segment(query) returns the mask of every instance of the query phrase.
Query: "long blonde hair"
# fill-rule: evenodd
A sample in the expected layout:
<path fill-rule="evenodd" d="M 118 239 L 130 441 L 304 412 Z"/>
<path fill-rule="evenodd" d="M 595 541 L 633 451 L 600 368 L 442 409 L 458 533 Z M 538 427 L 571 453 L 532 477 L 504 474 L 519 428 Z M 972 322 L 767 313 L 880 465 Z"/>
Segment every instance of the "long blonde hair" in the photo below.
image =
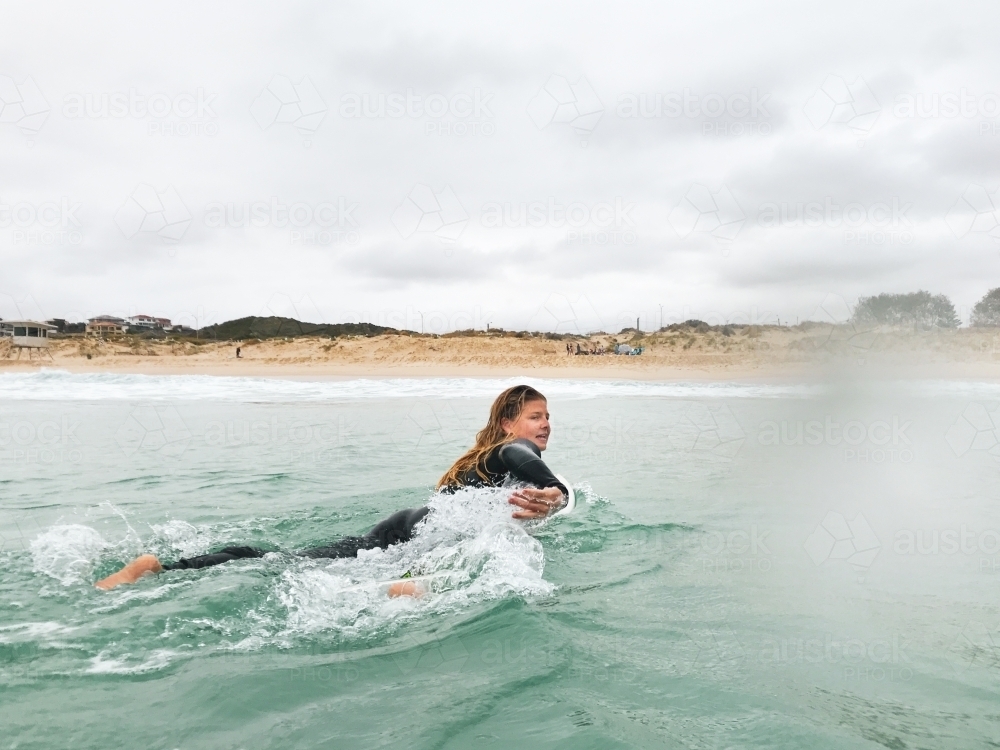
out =
<path fill-rule="evenodd" d="M 502 426 L 502 420 L 517 421 L 526 403 L 537 400 L 546 401 L 545 397 L 537 390 L 527 385 L 519 385 L 507 389 L 500 394 L 492 404 L 487 425 L 477 433 L 475 445 L 458 459 L 439 481 L 437 487 L 455 486 L 459 485 L 461 476 L 471 470 L 484 480 L 489 479 L 484 470 L 485 459 L 496 448 L 515 439 L 513 435 L 505 432 Z"/>

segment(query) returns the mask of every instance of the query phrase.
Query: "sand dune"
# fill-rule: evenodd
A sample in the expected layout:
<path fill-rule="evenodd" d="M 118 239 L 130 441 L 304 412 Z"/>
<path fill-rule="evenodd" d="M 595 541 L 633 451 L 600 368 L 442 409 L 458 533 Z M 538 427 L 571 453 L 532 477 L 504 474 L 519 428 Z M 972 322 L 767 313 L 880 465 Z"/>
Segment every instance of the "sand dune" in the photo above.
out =
<path fill-rule="evenodd" d="M 77 372 L 110 371 L 157 374 L 181 373 L 296 377 L 493 376 L 528 374 L 543 377 L 649 379 L 797 379 L 834 368 L 862 373 L 881 371 L 916 377 L 1000 378 L 1000 332 L 988 329 L 966 329 L 917 333 L 880 330 L 858 332 L 848 326 L 814 326 L 789 328 L 769 327 L 698 330 L 684 329 L 642 335 L 594 336 L 563 340 L 506 334 L 442 337 L 394 334 L 371 337 L 273 339 L 261 342 L 159 341 L 126 336 L 108 340 L 74 338 L 52 340 L 49 359 L 0 350 L 0 372 L 53 367 Z M 565 345 L 612 347 L 616 342 L 645 347 L 642 355 L 570 356 Z M 234 357 L 237 345 L 242 348 L 242 359 Z"/>

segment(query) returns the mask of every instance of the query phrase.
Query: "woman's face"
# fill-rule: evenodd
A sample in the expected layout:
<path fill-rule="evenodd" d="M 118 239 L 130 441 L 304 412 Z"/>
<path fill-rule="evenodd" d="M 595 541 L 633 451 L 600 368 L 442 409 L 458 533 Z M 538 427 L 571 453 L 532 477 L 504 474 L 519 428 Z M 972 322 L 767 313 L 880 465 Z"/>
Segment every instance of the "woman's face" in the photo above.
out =
<path fill-rule="evenodd" d="M 546 449 L 547 443 L 551 430 L 546 400 L 534 400 L 525 403 L 520 414 L 516 420 L 503 419 L 500 425 L 507 434 L 511 434 L 518 438 L 530 439 L 542 452 Z"/>

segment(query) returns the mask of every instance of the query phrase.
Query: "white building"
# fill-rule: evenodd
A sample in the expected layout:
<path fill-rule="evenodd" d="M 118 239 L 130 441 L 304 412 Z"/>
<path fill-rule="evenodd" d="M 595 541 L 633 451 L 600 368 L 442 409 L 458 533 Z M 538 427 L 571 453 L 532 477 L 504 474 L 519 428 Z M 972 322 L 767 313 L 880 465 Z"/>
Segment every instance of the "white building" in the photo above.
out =
<path fill-rule="evenodd" d="M 5 320 L 0 322 L 0 336 L 5 340 L 9 340 L 12 347 L 18 349 L 18 360 L 24 348 L 29 351 L 29 359 L 33 351 L 47 350 L 49 340 L 48 336 L 50 331 L 56 330 L 56 327 L 43 322 L 32 321 Z"/>
<path fill-rule="evenodd" d="M 146 329 L 154 329 L 156 326 L 156 322 L 153 317 L 146 315 L 136 315 L 125 319 L 127 324 L 131 327 Z"/>
<path fill-rule="evenodd" d="M 124 319 L 129 327 L 137 328 L 146 330 L 163 329 L 169 329 L 171 325 L 170 319 L 158 318 L 148 315 L 140 314 Z"/>

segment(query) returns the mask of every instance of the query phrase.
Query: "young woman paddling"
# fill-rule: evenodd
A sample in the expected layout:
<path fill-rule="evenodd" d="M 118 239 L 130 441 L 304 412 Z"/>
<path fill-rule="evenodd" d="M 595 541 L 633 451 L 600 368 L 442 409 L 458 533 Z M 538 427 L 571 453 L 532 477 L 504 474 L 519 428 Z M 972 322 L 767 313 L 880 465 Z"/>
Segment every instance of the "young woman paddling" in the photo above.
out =
<path fill-rule="evenodd" d="M 501 486 L 508 477 L 531 486 L 513 492 L 508 502 L 520 508 L 511 515 L 518 519 L 541 519 L 562 507 L 566 500 L 567 489 L 552 473 L 541 458 L 551 432 L 546 398 L 535 389 L 523 384 L 504 390 L 493 403 L 487 425 L 477 434 L 475 445 L 454 463 L 438 482 L 438 490 L 451 491 L 466 486 Z M 312 558 L 333 558 L 356 557 L 359 550 L 388 547 L 411 539 L 416 526 L 430 511 L 425 507 L 399 511 L 379 523 L 363 536 L 343 538 L 329 545 L 295 552 L 298 556 Z M 133 583 L 143 576 L 168 570 L 205 568 L 238 559 L 262 557 L 267 551 L 252 547 L 227 547 L 214 553 L 181 559 L 174 563 L 162 564 L 153 554 L 142 555 L 117 572 L 95 583 L 97 588 L 108 590 L 125 583 Z M 389 595 L 411 595 L 417 592 L 401 581 Z"/>

